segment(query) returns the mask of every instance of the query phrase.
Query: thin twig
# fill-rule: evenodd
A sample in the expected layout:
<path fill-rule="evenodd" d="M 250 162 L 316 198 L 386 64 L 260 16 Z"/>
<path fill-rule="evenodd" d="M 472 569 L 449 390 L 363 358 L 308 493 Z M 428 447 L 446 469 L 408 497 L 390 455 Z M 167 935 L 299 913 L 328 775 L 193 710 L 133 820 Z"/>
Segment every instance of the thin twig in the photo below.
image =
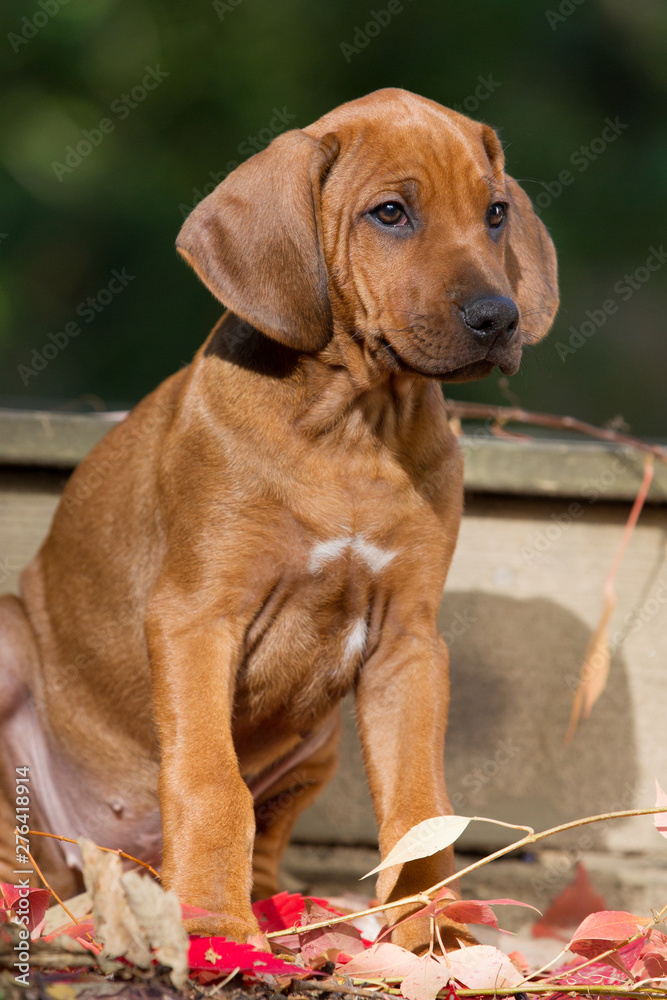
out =
<path fill-rule="evenodd" d="M 532 995 L 560 995 L 612 997 L 639 998 L 648 998 L 652 1000 L 661 997 L 667 997 L 667 988 L 648 987 L 637 990 L 631 986 L 589 985 L 558 985 L 539 986 L 531 984 L 526 992 Z M 467 989 L 456 987 L 456 997 L 514 997 L 523 991 L 523 987 L 487 988 Z"/>
<path fill-rule="evenodd" d="M 452 875 L 421 893 L 385 903 L 360 911 L 302 926 L 295 925 L 291 928 L 266 933 L 266 937 L 270 939 L 288 936 L 325 927 L 344 922 L 349 922 L 364 916 L 382 912 L 414 903 L 423 902 L 423 896 L 433 894 L 451 882 L 502 856 L 554 835 L 580 826 L 603 821 L 665 812 L 665 806 L 636 810 L 628 810 L 606 813 L 569 822 L 541 832 L 531 834 L 481 859 Z"/>
<path fill-rule="evenodd" d="M 605 593 L 613 595 L 615 579 L 645 502 L 654 474 L 654 465 L 653 456 L 648 456 L 645 461 L 645 468 L 642 483 L 634 502 L 626 524 L 620 544 L 605 584 Z"/>
<path fill-rule="evenodd" d="M 41 879 L 45 887 L 70 918 L 74 924 L 78 926 L 81 922 L 75 917 L 53 888 L 45 877 L 39 866 L 36 862 L 30 851 L 26 851 L 29 858 L 40 879 Z M 84 935 L 91 941 L 91 943 L 101 951 L 102 947 L 87 930 Z"/>
<path fill-rule="evenodd" d="M 445 405 L 448 412 L 459 419 L 491 419 L 501 426 L 511 422 L 526 423 L 554 429 L 568 430 L 613 443 L 626 445 L 639 451 L 653 455 L 661 461 L 667 462 L 667 448 L 649 443 L 630 435 L 625 434 L 609 428 L 603 428 L 572 417 L 528 411 L 520 407 L 498 406 L 445 399 Z"/>
<path fill-rule="evenodd" d="M 36 952 L 31 949 L 29 966 L 37 968 L 45 968 L 61 970 L 68 968 L 99 968 L 93 952 L 87 951 L 85 955 L 71 952 Z M 16 959 L 15 952 L 11 955 L 0 955 L 0 967 L 11 968 Z"/>
<path fill-rule="evenodd" d="M 160 875 L 153 867 L 137 858 L 132 856 L 120 849 L 107 848 L 100 845 L 93 845 L 102 851 L 116 854 L 146 869 L 155 877 L 157 881 L 160 881 Z M 29 830 L 28 835 L 42 836 L 77 845 L 78 847 L 78 841 L 74 839 L 59 835 L 42 831 Z"/>
<path fill-rule="evenodd" d="M 383 991 L 377 991 L 351 986 L 347 986 L 332 979 L 319 981 L 307 980 L 299 980 L 297 987 L 320 992 L 332 992 L 341 995 L 352 995 L 370 998 L 374 1000 L 387 997 L 389 995 Z"/>

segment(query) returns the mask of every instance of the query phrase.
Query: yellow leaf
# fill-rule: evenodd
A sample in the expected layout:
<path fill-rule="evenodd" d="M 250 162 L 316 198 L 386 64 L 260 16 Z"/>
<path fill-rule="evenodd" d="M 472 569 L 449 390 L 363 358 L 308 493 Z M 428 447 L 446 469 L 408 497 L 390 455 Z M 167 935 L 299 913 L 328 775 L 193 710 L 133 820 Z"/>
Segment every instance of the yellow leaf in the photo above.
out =
<path fill-rule="evenodd" d="M 54 1000 L 75 1000 L 76 992 L 71 986 L 66 983 L 54 983 L 46 988 L 47 995 Z"/>

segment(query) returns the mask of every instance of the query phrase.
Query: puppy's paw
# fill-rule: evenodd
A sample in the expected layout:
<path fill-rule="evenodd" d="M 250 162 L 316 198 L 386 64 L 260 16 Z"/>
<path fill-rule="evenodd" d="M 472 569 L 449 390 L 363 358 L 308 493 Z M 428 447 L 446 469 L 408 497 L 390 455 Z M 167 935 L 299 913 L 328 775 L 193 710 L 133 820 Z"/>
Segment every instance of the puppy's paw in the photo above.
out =
<path fill-rule="evenodd" d="M 204 915 L 189 918 L 183 921 L 187 933 L 203 936 L 221 936 L 238 942 L 244 943 L 254 936 L 260 934 L 259 924 L 250 909 L 247 916 L 236 916 L 208 913 Z"/>

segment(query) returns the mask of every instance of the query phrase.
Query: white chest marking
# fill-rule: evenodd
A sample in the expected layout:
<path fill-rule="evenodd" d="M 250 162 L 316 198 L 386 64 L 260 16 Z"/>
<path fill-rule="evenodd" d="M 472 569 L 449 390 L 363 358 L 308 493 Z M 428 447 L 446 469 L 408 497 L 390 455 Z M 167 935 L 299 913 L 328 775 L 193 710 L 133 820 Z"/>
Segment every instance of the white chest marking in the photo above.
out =
<path fill-rule="evenodd" d="M 324 564 L 331 561 L 341 555 L 349 545 L 351 540 L 350 536 L 343 536 L 339 538 L 317 543 L 313 548 L 311 552 L 309 564 L 310 571 L 313 573 L 317 572 Z"/>
<path fill-rule="evenodd" d="M 346 633 L 343 646 L 342 659 L 343 665 L 346 666 L 354 661 L 357 657 L 363 653 L 366 645 L 367 637 L 367 621 L 362 617 L 358 617 L 348 629 Z"/>
<path fill-rule="evenodd" d="M 349 549 L 359 556 L 373 573 L 378 573 L 395 558 L 397 552 L 383 549 L 368 541 L 360 534 L 342 536 L 315 544 L 311 551 L 309 562 L 310 571 L 315 574 L 327 563 L 337 558 Z"/>
<path fill-rule="evenodd" d="M 351 546 L 354 550 L 374 573 L 378 573 L 395 558 L 396 553 L 392 551 L 383 549 L 365 540 L 362 535 L 355 535 L 351 542 Z"/>

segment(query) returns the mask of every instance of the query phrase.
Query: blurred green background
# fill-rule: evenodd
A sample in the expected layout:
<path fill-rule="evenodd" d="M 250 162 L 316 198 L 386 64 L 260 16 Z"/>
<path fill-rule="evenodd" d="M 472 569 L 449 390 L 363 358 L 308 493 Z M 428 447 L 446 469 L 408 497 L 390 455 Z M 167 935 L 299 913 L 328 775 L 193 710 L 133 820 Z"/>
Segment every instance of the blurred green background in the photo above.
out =
<path fill-rule="evenodd" d="M 430 0 L 207 0 L 180 3 L 150 0 L 2 0 L 0 127 L 0 406 L 77 408 L 125 408 L 190 359 L 221 311 L 220 307 L 178 257 L 172 246 L 184 215 L 226 170 L 266 143 L 278 128 L 304 126 L 339 103 L 386 85 L 401 86 L 467 112 L 500 129 L 509 167 L 539 206 L 560 254 L 562 307 L 550 339 L 526 354 L 521 371 L 507 384 L 495 374 L 484 382 L 452 387 L 451 396 L 493 402 L 517 400 L 526 407 L 571 414 L 600 423 L 621 415 L 637 434 L 665 437 L 667 262 L 660 257 L 667 238 L 667 3 L 663 0 L 471 0 L 467 4 Z"/>

